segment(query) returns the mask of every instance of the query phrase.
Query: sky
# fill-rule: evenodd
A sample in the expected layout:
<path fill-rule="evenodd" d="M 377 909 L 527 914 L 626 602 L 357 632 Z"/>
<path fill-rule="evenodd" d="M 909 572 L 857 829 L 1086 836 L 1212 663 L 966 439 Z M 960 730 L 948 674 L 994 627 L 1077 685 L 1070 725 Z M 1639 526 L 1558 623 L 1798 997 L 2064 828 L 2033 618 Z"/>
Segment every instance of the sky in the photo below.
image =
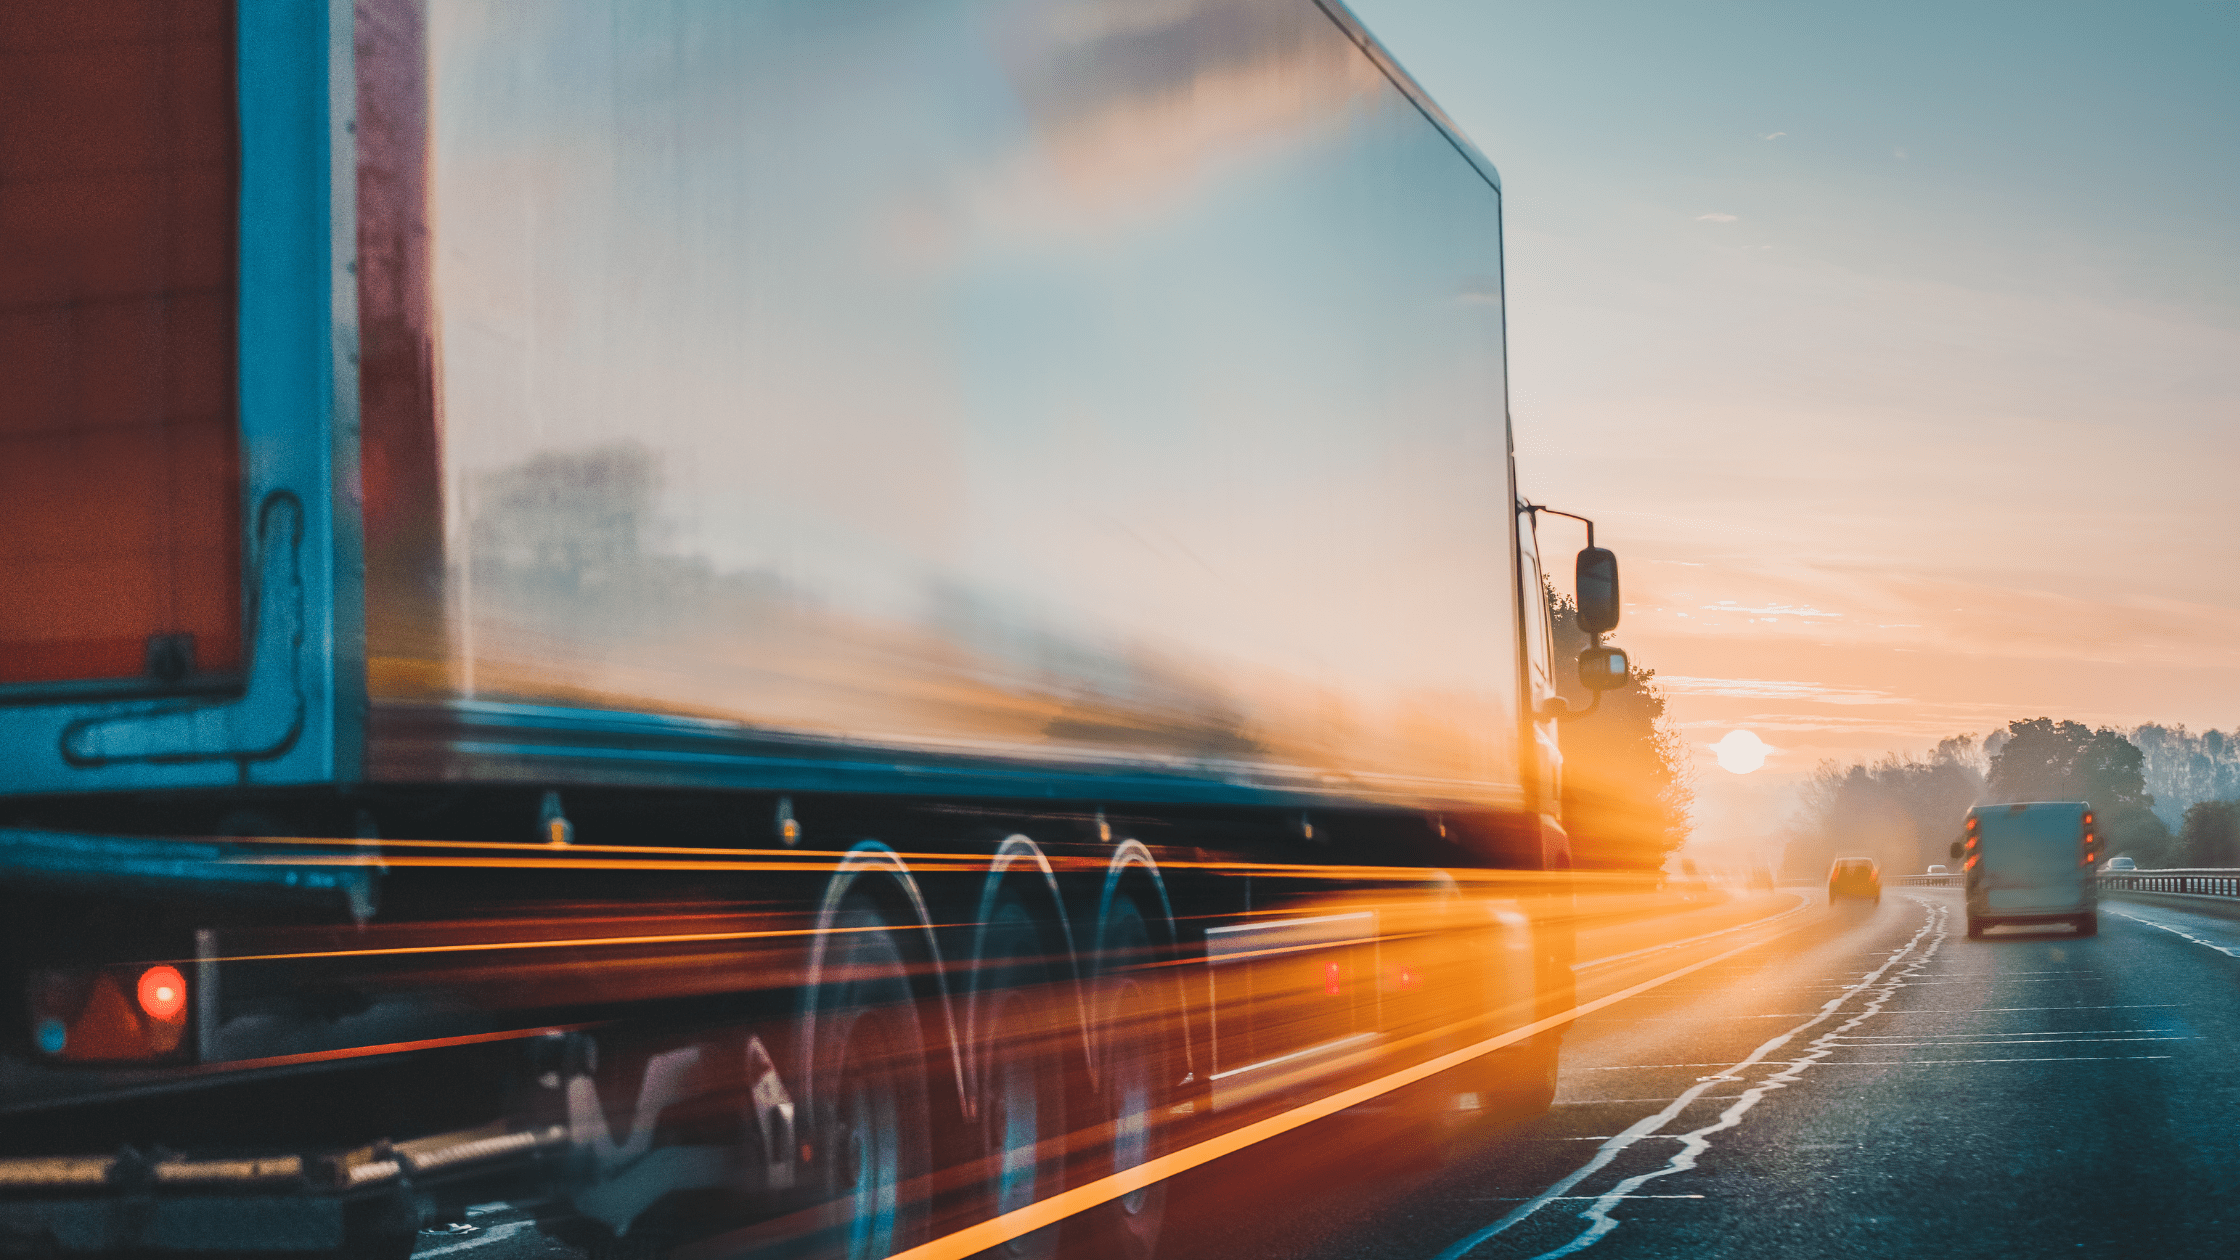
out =
<path fill-rule="evenodd" d="M 2123 727 L 2149 721 L 2232 730 L 2240 716 L 2240 72 L 2240 3 L 1832 3 L 1827 4 L 1354 0 L 1355 11 L 1502 172 L 1513 409 L 1522 489 L 1537 501 L 1589 516 L 1622 560 L 1628 611 L 1615 640 L 1659 673 L 1699 766 L 1698 843 L 1770 836 L 1814 764 L 1926 749 L 1940 737 L 2043 714 Z M 1774 747 L 1762 770 L 1745 778 L 1718 769 L 1708 746 L 1740 728 Z M 1550 553 L 1577 544 L 1544 526 Z"/>

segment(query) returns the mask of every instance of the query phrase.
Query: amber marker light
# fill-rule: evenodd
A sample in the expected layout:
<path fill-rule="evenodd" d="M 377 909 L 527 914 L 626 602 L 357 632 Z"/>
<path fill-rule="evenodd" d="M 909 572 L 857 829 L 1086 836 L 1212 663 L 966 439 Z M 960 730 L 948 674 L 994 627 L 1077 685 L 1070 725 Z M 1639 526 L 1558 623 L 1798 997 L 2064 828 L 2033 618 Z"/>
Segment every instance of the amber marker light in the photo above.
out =
<path fill-rule="evenodd" d="M 169 965 L 158 965 L 147 969 L 138 977 L 137 998 L 142 1010 L 151 1018 L 164 1023 L 177 1022 L 183 1015 L 187 1002 L 187 990 L 185 980 L 178 969 Z"/>

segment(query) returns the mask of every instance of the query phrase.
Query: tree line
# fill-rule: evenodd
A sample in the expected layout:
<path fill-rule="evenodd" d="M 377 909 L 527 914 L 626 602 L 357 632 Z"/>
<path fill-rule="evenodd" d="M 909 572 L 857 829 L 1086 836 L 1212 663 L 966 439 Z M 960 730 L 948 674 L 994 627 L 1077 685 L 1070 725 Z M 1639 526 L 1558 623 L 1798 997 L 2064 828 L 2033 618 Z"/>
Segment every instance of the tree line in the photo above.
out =
<path fill-rule="evenodd" d="M 2041 717 L 2013 722 L 1979 742 L 1973 734 L 1944 739 L 1932 751 L 1846 765 L 1824 761 L 1804 783 L 1801 811 L 1791 826 L 1784 866 L 1792 875 L 1819 874 L 1837 855 L 1868 855 L 1894 871 L 1917 871 L 1948 860 L 1949 844 L 1960 836 L 1966 811 L 1974 805 L 2053 800 L 2084 800 L 2092 806 L 2109 856 L 2129 856 L 2141 867 L 2240 867 L 2240 754 L 2232 739 L 2215 730 L 2196 735 L 2183 728 L 2148 725 L 2127 731 Z"/>

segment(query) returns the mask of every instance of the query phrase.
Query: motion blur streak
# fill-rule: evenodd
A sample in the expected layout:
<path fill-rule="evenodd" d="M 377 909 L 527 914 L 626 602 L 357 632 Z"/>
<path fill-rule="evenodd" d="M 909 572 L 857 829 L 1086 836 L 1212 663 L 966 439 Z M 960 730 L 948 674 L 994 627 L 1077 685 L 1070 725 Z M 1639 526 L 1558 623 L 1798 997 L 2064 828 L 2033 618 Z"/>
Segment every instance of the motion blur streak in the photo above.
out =
<path fill-rule="evenodd" d="M 1577 1019 L 1776 940 L 1783 932 L 1775 932 L 1540 1020 L 1266 1118 L 1135 1167 L 898 1253 L 894 1260 L 959 1260 L 1018 1238 L 1191 1169 L 1414 1084 L 1541 1033 L 1559 1029 Z M 1445 1032 L 1485 1022 L 1479 1016 L 1386 1046 L 1385 1056 L 1398 1057 Z M 1795 919 L 1785 930 L 1803 926 L 1801 905 L 1727 931 L 1738 931 Z M 1440 1260 L 1458 1257 L 1485 1240 L 1475 1237 Z M 1789 1039 L 1786 1033 L 1760 1049 L 1768 1051 Z M 1587 1169 L 1557 1188 L 1569 1188 Z M 1602 917 L 1581 910 L 1580 918 Z"/>

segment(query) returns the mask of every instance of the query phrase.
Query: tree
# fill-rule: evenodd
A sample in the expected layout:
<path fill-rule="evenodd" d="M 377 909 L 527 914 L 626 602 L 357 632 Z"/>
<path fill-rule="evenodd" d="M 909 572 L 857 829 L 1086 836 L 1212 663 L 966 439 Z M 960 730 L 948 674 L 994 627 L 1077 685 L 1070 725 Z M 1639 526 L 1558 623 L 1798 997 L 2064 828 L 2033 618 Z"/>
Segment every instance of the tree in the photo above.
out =
<path fill-rule="evenodd" d="M 1572 842 L 1574 865 L 1585 869 L 1656 870 L 1688 839 L 1694 793 L 1687 746 L 1667 717 L 1667 696 L 1655 681 L 1655 670 L 1632 667 L 1630 686 L 1605 693 L 1595 714 L 1563 724 L 1563 814 Z M 1567 666 L 1592 640 L 1577 624 L 1575 601 L 1550 589 L 1546 592 L 1553 629 L 1553 649 L 1559 691 L 1581 708 L 1590 698 Z"/>
<path fill-rule="evenodd" d="M 2007 739 L 1991 761 L 1984 800 L 1991 803 L 2083 800 L 2094 810 L 2111 855 L 2130 855 L 2142 865 L 2162 865 L 2172 856 L 2170 829 L 2153 813 L 2154 797 L 2146 790 L 2141 750 L 2116 730 L 2042 718 L 2009 722 Z"/>
<path fill-rule="evenodd" d="M 2177 828 L 2189 806 L 2201 801 L 2240 799 L 2240 743 L 2222 731 L 2210 730 L 2196 734 L 2182 725 L 2143 724 L 2125 734 L 2144 756 L 2142 770 L 2147 789 L 2155 799 L 2154 810 L 2166 825 Z"/>
<path fill-rule="evenodd" d="M 1840 855 L 1870 856 L 1893 871 L 1918 871 L 1930 864 L 1946 862 L 1949 843 L 1958 836 L 1967 810 L 1982 798 L 1985 781 L 1983 753 L 1973 735 L 1961 735 L 1942 740 L 1928 755 L 1890 755 L 1876 762 L 1845 765 L 1825 761 L 1809 775 L 1802 791 L 1803 811 L 1793 826 L 1784 866 L 1793 875 L 1819 875 Z"/>
<path fill-rule="evenodd" d="M 2240 800 L 2198 801 L 2185 810 L 2177 848 L 2178 862 L 2187 867 L 2227 868 L 2240 867 Z"/>

